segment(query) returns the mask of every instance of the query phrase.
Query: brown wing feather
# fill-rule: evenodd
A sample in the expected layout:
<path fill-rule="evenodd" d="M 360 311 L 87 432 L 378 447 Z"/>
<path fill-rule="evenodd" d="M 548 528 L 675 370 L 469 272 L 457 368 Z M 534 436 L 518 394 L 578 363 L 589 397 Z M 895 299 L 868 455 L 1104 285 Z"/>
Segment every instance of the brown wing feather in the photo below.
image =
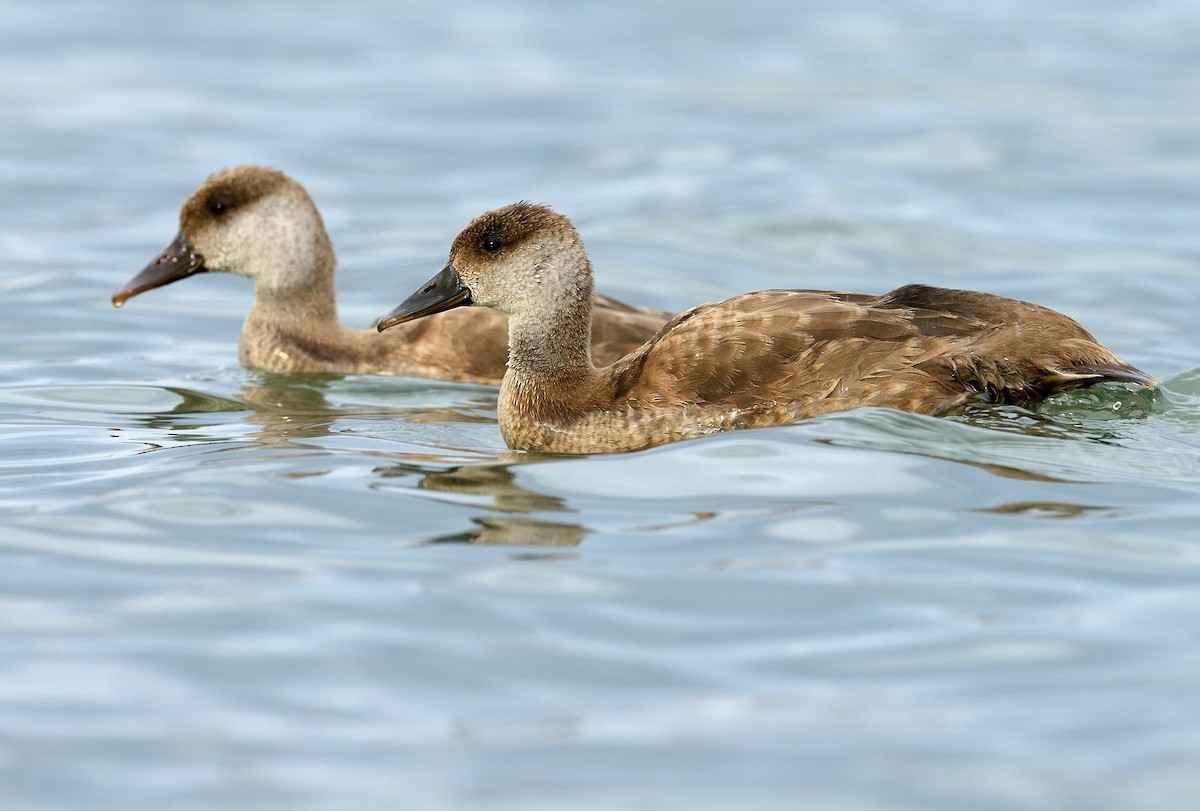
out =
<path fill-rule="evenodd" d="M 801 404 L 830 395 L 845 378 L 859 379 L 885 362 L 887 356 L 916 334 L 911 322 L 898 313 L 877 311 L 828 292 L 764 291 L 694 308 L 670 321 L 641 352 L 626 359 L 613 377 L 613 394 L 618 400 L 627 394 L 643 405 L 658 403 L 724 404 L 737 409 L 752 410 L 787 401 Z"/>
<path fill-rule="evenodd" d="M 1154 380 L 1107 350 L 1073 320 L 1048 308 L 987 294 L 910 285 L 877 297 L 816 291 L 763 291 L 697 307 L 674 318 L 642 349 L 613 368 L 611 396 L 644 406 L 660 403 L 723 404 L 743 411 L 784 410 L 800 417 L 871 404 L 937 414 L 974 399 L 1007 403 L 1029 403 L 1058 390 L 1106 378 L 1146 383 Z"/>

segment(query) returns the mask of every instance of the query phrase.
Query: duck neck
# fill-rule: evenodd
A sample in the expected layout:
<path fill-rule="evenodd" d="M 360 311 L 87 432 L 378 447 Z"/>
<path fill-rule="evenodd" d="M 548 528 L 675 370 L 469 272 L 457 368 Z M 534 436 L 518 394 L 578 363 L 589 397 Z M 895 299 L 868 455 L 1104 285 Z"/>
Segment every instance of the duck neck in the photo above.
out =
<path fill-rule="evenodd" d="M 260 280 L 255 289 L 255 308 L 267 313 L 283 315 L 291 319 L 301 318 L 312 324 L 338 322 L 335 275 L 334 270 L 336 261 L 331 250 L 319 252 L 313 272 L 292 278 L 291 274 L 281 273 L 276 276 L 281 282 L 274 284 L 265 284 Z"/>
<path fill-rule="evenodd" d="M 509 316 L 509 354 L 508 367 L 512 373 L 524 378 L 563 381 L 588 379 L 596 371 L 591 358 L 590 349 L 592 306 L 592 292 L 589 273 L 576 289 L 568 291 L 552 306 L 528 308 L 525 312 Z"/>

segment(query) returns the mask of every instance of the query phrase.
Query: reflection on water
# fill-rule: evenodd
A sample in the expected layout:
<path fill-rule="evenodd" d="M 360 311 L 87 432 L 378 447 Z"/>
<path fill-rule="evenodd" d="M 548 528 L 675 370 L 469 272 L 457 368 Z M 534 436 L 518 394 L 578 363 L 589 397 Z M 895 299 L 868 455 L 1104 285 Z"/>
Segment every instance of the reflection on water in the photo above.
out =
<path fill-rule="evenodd" d="M 585 528 L 577 524 L 554 522 L 522 517 L 506 516 L 472 516 L 470 520 L 478 525 L 479 529 L 431 539 L 429 543 L 470 543 L 533 546 L 576 546 L 582 542 L 587 533 Z"/>
<path fill-rule="evenodd" d="M 468 497 L 452 499 L 453 503 L 485 507 L 489 512 L 516 513 L 521 515 L 473 515 L 470 519 L 479 529 L 435 538 L 431 542 L 449 542 L 573 546 L 581 542 L 588 531 L 584 527 L 574 523 L 531 518 L 524 514 L 539 512 L 570 512 L 564 499 L 536 491 L 518 484 L 512 464 L 458 466 L 447 470 L 424 471 L 410 462 L 378 468 L 374 472 L 385 479 L 417 477 L 417 489 Z M 537 462 L 535 458 L 526 460 L 526 464 Z"/>
<path fill-rule="evenodd" d="M 1000 514 L 1019 514 L 1056 519 L 1074 518 L 1088 514 L 1095 514 L 1114 513 L 1113 508 L 1093 505 L 1047 502 L 1012 502 L 984 509 L 985 511 Z"/>
<path fill-rule="evenodd" d="M 352 440 L 361 427 L 391 426 L 400 438 L 422 433 L 416 426 L 475 426 L 495 431 L 494 394 L 490 389 L 440 406 L 398 407 L 371 403 L 392 399 L 385 390 L 396 385 L 334 376 L 252 375 L 229 396 L 178 386 L 164 387 L 163 410 L 146 414 L 147 395 L 128 395 L 143 404 L 128 420 L 137 427 L 143 452 L 192 445 L 245 446 L 297 452 L 290 457 L 324 461 L 279 474 L 295 480 L 329 476 L 344 446 L 355 460 L 374 460 L 372 490 L 428 494 L 460 511 L 472 528 L 428 536 L 425 541 L 574 546 L 590 533 L 586 520 L 568 520 L 562 516 L 580 512 L 573 504 L 582 496 L 598 493 L 636 499 L 727 498 L 736 493 L 761 497 L 850 498 L 862 489 L 857 461 L 845 456 L 824 461 L 820 473 L 806 482 L 800 476 L 807 453 L 803 445 L 784 445 L 767 438 L 794 435 L 799 441 L 834 447 L 900 452 L 967 465 L 1005 479 L 1044 484 L 1127 478 L 1103 446 L 1121 441 L 1131 426 L 1170 413 L 1172 394 L 1109 386 L 1063 395 L 1037 412 L 1012 407 L 972 409 L 958 417 L 946 418 L 873 410 L 836 415 L 783 429 L 739 433 L 671 447 L 666 452 L 598 457 L 582 468 L 576 460 L 499 450 L 485 455 L 446 445 L 393 447 Z M 1032 498 L 978 508 L 990 513 L 1063 518 L 1099 515 L 1111 507 Z M 658 517 L 648 525 L 660 532 L 721 518 L 723 508 Z M 870 493 L 911 490 L 909 466 L 899 464 L 889 478 L 870 481 Z M 693 478 L 687 471 L 719 459 L 722 475 L 709 481 Z M 1091 422 L 1080 415 L 1089 410 L 1121 418 Z M 588 483 L 582 489 L 574 483 L 582 471 Z M 763 516 L 778 511 L 765 506 Z"/>
<path fill-rule="evenodd" d="M 527 513 L 541 511 L 563 511 L 567 509 L 563 499 L 535 492 L 516 484 L 516 476 L 509 465 L 461 467 L 428 474 L 422 478 L 418 486 L 424 489 L 447 493 L 455 493 L 487 496 L 490 508 L 505 512 Z M 388 476 L 387 471 L 381 471 L 381 475 Z"/>
<path fill-rule="evenodd" d="M 312 376 L 263 375 L 240 387 L 233 398 L 177 387 L 167 388 L 176 397 L 170 406 L 154 414 L 140 414 L 132 421 L 141 428 L 158 435 L 157 441 L 142 435 L 138 440 L 146 452 L 189 445 L 230 443 L 230 427 L 238 428 L 236 443 L 253 443 L 256 447 L 300 451 L 301 455 L 318 458 L 334 452 L 318 440 L 342 437 L 350 424 L 386 421 L 410 425 L 483 424 L 495 426 L 495 418 L 461 406 L 399 408 L 334 405 L 329 399 L 332 389 L 345 378 L 338 376 Z M 415 480 L 417 490 L 470 497 L 447 500 L 455 504 L 470 504 L 485 508 L 487 513 L 470 517 L 479 529 L 432 538 L 431 542 L 464 541 L 476 543 L 576 546 L 587 533 L 580 524 L 529 518 L 528 513 L 570 511 L 563 499 L 518 485 L 511 465 L 537 463 L 538 457 L 502 452 L 500 456 L 514 461 L 498 464 L 474 464 L 446 467 L 449 456 L 443 452 L 355 447 L 355 457 L 389 461 L 373 471 L 383 480 Z M 329 471 L 320 469 L 281 474 L 294 479 L 325 475 Z M 214 415 L 238 417 L 237 424 L 207 419 Z M 520 516 L 492 514 L 519 512 Z"/>

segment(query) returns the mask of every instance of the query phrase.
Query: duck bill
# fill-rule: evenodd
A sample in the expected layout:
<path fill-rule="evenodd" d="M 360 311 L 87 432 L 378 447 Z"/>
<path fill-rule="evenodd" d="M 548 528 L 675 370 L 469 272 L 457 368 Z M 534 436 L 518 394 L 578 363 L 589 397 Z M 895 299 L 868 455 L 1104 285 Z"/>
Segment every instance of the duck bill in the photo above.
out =
<path fill-rule="evenodd" d="M 377 329 L 381 332 L 387 329 L 410 321 L 458 307 L 471 304 L 471 291 L 463 285 L 453 265 L 447 264 L 437 275 L 432 278 L 416 292 L 378 321 Z"/>
<path fill-rule="evenodd" d="M 207 270 L 204 266 L 203 260 L 181 231 L 166 249 L 153 261 L 115 293 L 112 298 L 112 302 L 115 307 L 121 307 L 127 300 L 148 290 L 163 286 L 187 277 Z"/>

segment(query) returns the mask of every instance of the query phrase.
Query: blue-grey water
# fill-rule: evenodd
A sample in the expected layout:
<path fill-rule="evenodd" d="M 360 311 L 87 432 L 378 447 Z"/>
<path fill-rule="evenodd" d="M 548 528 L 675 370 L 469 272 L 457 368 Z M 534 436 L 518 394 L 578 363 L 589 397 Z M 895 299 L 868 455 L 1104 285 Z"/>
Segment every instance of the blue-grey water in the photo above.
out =
<path fill-rule="evenodd" d="M 1200 6 L 1184 0 L 976 4 L 931 0 L 684 2 L 126 2 L 0 3 L 0 807 L 7 809 L 772 809 L 854 810 L 1194 809 L 1200 801 L 1200 103 Z M 172 239 L 182 199 L 211 172 L 244 162 L 276 165 L 306 184 L 338 247 L 342 318 L 365 326 L 440 268 L 452 237 L 474 214 L 525 197 L 571 215 L 590 248 L 600 290 L 673 310 L 754 288 L 800 286 L 879 291 L 913 281 L 982 289 L 1037 301 L 1070 313 L 1120 354 L 1164 380 L 1157 394 L 1110 386 L 1060 398 L 1035 412 L 997 408 L 941 420 L 874 409 L 604 458 L 549 458 L 506 451 L 495 421 L 495 389 L 405 379 L 266 375 L 237 366 L 236 340 L 252 294 L 247 280 L 206 274 L 141 296 L 118 312 L 108 297 Z"/>

